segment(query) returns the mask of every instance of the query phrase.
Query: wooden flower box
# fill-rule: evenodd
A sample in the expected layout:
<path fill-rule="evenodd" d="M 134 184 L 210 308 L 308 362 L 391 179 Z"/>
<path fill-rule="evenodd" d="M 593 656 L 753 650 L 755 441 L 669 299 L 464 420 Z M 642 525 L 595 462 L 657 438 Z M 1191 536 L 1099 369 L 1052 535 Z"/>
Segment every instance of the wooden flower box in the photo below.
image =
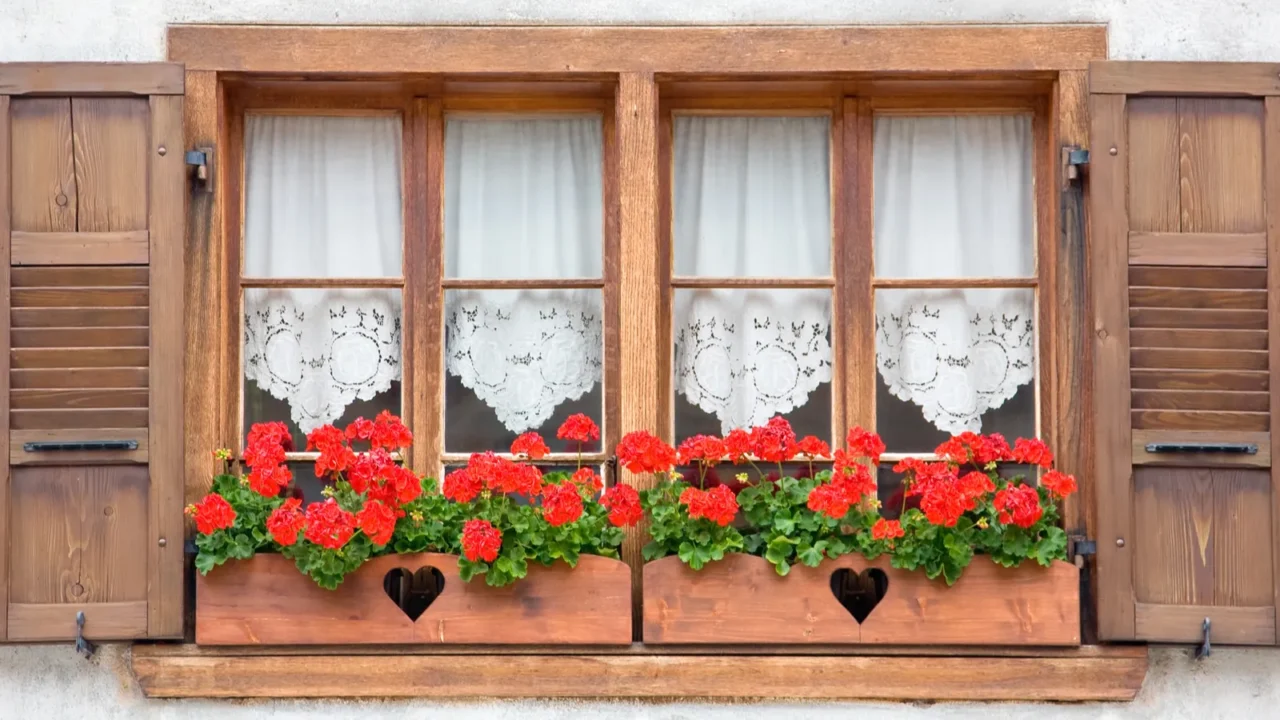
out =
<path fill-rule="evenodd" d="M 1028 561 L 1014 569 L 1000 567 L 984 557 L 976 557 L 953 587 L 925 577 L 923 573 L 893 569 L 885 557 L 873 561 L 854 555 L 827 561 L 817 568 L 794 566 L 788 576 L 781 578 L 764 558 L 735 553 L 696 572 L 672 556 L 648 563 L 644 569 L 643 640 L 650 644 L 846 644 L 1040 646 L 1080 645 L 1078 568 L 1061 561 L 1045 568 Z"/>
<path fill-rule="evenodd" d="M 548 567 L 530 563 L 528 577 L 504 588 L 488 587 L 480 577 L 465 583 L 458 577 L 457 556 L 427 553 L 376 557 L 349 575 L 334 592 L 319 587 L 281 555 L 263 554 L 246 561 L 232 561 L 196 579 L 196 643 L 204 645 L 419 644 L 534 644 L 623 645 L 631 643 L 631 573 L 625 562 L 597 556 L 582 556 L 575 569 L 561 563 Z"/>

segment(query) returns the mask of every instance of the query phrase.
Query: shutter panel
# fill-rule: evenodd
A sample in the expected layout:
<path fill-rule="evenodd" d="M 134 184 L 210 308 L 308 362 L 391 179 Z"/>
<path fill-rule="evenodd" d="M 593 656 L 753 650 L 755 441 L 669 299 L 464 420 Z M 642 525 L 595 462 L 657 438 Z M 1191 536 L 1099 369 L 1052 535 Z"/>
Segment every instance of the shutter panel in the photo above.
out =
<path fill-rule="evenodd" d="M 1099 634 L 1102 639 L 1196 642 L 1208 617 L 1215 644 L 1276 644 L 1278 502 L 1272 425 L 1280 392 L 1276 387 L 1280 321 L 1280 65 L 1104 62 L 1091 65 L 1091 158 L 1089 174 L 1092 298 L 1095 316 L 1095 376 Z"/>
<path fill-rule="evenodd" d="M 176 638 L 183 634 L 182 300 L 185 182 L 182 125 L 183 67 L 169 64 L 58 64 L 0 64 L 0 252 L 4 257 L 0 294 L 6 304 L 0 338 L 7 346 L 10 371 L 1 374 L 4 427 L 0 434 L 7 470 L 0 485 L 0 640 L 21 641 L 74 639 L 77 612 L 85 612 L 85 636 L 91 639 Z"/>

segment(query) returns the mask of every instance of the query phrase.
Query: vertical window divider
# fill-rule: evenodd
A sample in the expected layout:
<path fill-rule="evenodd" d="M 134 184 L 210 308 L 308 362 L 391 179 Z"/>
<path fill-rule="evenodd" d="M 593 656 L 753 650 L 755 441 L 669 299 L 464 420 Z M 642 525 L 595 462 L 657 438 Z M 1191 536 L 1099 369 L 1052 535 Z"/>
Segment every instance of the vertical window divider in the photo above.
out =
<path fill-rule="evenodd" d="M 421 227 L 410 238 L 410 246 L 406 250 L 406 366 L 407 374 L 413 379 L 405 385 L 406 414 L 417 434 L 411 465 L 416 473 L 434 476 L 442 474 L 442 455 L 444 448 L 444 381 L 443 279 L 444 129 L 443 106 L 441 98 L 414 98 L 412 113 L 414 136 L 410 162 L 417 176 L 411 183 L 410 206 L 420 210 Z"/>
<path fill-rule="evenodd" d="M 841 324 L 847 345 L 844 359 L 846 428 L 858 426 L 868 429 L 875 429 L 876 378 L 874 292 L 872 283 L 874 257 L 873 230 L 873 123 L 871 105 L 867 97 L 844 97 L 842 115 L 844 200 L 847 210 L 843 215 L 842 272 L 838 273 L 838 287 L 843 288 L 841 301 L 846 314 Z M 844 441 L 841 436 L 836 438 L 837 443 Z"/>

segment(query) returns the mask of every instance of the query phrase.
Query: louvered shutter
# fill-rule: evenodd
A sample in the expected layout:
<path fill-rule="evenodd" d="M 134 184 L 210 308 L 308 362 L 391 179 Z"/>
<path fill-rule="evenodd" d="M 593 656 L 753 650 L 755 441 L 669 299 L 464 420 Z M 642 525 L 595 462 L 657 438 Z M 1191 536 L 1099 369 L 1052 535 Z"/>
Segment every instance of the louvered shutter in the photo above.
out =
<path fill-rule="evenodd" d="M 1091 66 L 1090 265 L 1094 310 L 1099 632 L 1103 640 L 1200 641 L 1208 617 L 1213 642 L 1233 644 L 1276 643 L 1277 498 L 1273 439 L 1280 284 L 1280 65 L 1131 63 L 1105 62 Z"/>
<path fill-rule="evenodd" d="M 0 64 L 0 248 L 5 260 L 0 282 L 9 368 L 0 391 L 7 469 L 0 489 L 0 601 L 0 638 L 16 642 L 75 638 L 77 612 L 85 612 L 85 636 L 94 639 L 181 637 L 183 631 L 182 404 L 184 179 L 181 65 Z"/>

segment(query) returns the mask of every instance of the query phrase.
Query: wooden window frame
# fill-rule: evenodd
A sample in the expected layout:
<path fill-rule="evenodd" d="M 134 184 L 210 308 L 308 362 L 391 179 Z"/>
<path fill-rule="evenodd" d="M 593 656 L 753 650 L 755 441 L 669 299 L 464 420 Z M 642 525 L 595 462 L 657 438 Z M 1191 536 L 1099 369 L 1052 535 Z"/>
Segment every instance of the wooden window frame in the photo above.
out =
<path fill-rule="evenodd" d="M 606 131 L 607 182 L 614 185 L 605 220 L 617 252 L 605 271 L 615 282 L 615 386 L 629 389 L 615 400 L 610 427 L 663 432 L 671 396 L 663 391 L 663 294 L 670 282 L 660 253 L 664 192 L 660 161 L 661 98 L 769 93 L 781 103 L 786 95 L 898 96 L 925 106 L 935 97 L 1036 97 L 1046 110 L 1035 132 L 1038 147 L 1087 146 L 1087 63 L 1106 57 L 1106 28 L 1101 25 L 807 27 L 339 27 L 175 25 L 168 32 L 169 58 L 187 64 L 187 147 L 216 147 L 212 192 L 193 192 L 187 238 L 187 356 L 206 360 L 188 363 L 185 454 L 187 499 L 203 495 L 215 468 L 208 451 L 225 438 L 229 399 L 239 396 L 224 372 L 207 373 L 226 366 L 227 269 L 221 246 L 229 233 L 227 160 L 229 86 L 241 80 L 306 80 L 310 88 L 357 80 L 369 88 L 396 88 L 417 97 L 447 96 L 450 89 L 490 88 L 487 94 L 514 102 L 534 91 L 605 97 L 614 109 L 614 131 Z M 918 698 L 1111 700 L 1133 698 L 1145 673 L 1146 651 L 1086 646 L 1075 649 L 1014 651 L 944 648 L 707 648 L 693 652 L 644 646 L 612 653 L 534 648 L 425 648 L 408 651 L 367 648 L 258 649 L 134 648 L 134 665 L 145 691 L 156 696 L 489 696 Z M 1047 151 L 1035 162 L 1054 182 L 1037 190 L 1037 245 L 1052 261 L 1038 272 L 1055 297 L 1040 333 L 1044 414 L 1057 420 L 1045 429 L 1064 469 L 1081 477 L 1082 490 L 1063 510 L 1068 532 L 1086 534 L 1093 527 L 1092 452 L 1088 429 L 1091 373 L 1083 235 L 1071 206 L 1055 200 L 1069 185 L 1058 157 Z M 855 162 L 870 131 L 867 113 L 848 115 L 848 100 L 841 100 L 843 159 L 831 172 L 845 177 L 832 219 L 837 231 L 870 248 L 870 194 L 870 166 Z M 426 176 L 439 170 L 443 137 L 424 120 L 444 107 L 429 99 L 415 101 L 414 151 L 428 156 Z M 469 663 L 481 681 L 455 685 L 386 680 L 380 658 L 415 664 L 414 679 Z M 404 412 L 423 441 L 411 460 L 416 470 L 437 467 L 441 426 L 419 403 Z M 872 291 L 870 254 L 847 252 L 833 272 L 838 291 L 851 300 L 857 287 Z M 874 422 L 874 373 L 861 373 L 843 395 L 845 422 Z M 424 334 L 406 327 L 412 373 L 441 374 L 441 360 L 429 341 L 441 331 L 430 326 Z M 340 684 L 309 689 L 283 671 L 335 663 L 365 668 Z M 441 232 L 441 188 L 431 188 L 425 207 L 407 213 L 406 234 Z M 873 336 L 870 302 L 840 330 L 848 337 Z M 915 672 L 868 675 L 887 655 L 908 660 Z M 405 304 L 440 302 L 443 286 L 428 283 Z M 639 537 L 631 537 L 622 554 L 639 571 Z M 512 684 L 500 668 L 521 662 L 523 682 Z M 603 669 L 611 679 L 603 685 L 583 682 L 584 673 Z M 405 283 L 412 293 L 420 278 L 406 255 Z M 423 272 L 440 278 L 439 257 L 422 258 Z M 975 680 L 970 670 L 976 656 L 991 670 Z M 856 369 L 855 353 L 846 353 L 837 373 Z M 406 194 L 430 181 L 417 173 L 407 181 Z M 952 672 L 962 677 L 954 688 L 937 684 Z M 760 677 L 785 677 L 787 682 L 760 683 Z M 220 308 L 210 321 L 203 308 Z"/>

